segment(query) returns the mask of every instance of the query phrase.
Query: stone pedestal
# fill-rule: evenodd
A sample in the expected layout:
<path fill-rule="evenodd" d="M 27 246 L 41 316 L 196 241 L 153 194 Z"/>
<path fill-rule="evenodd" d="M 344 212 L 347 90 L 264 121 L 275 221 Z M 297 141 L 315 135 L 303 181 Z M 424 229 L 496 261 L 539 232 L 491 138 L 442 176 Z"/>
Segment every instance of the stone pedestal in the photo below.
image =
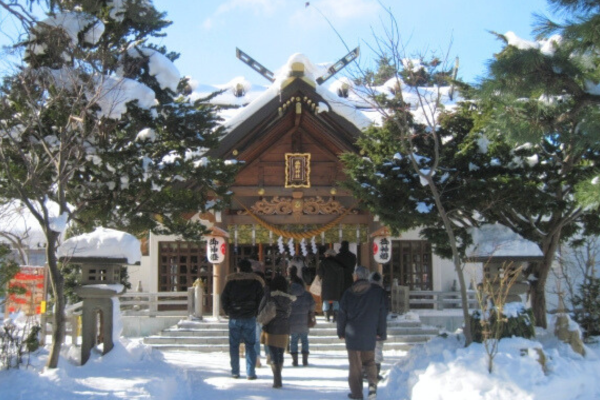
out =
<path fill-rule="evenodd" d="M 124 287 L 121 285 L 89 285 L 80 287 L 76 291 L 79 296 L 83 299 L 82 316 L 82 334 L 81 365 L 85 364 L 89 359 L 92 349 L 99 343 L 103 343 L 103 349 L 102 354 L 108 353 L 114 346 L 113 332 L 114 308 L 114 304 L 116 297 L 124 292 Z"/>

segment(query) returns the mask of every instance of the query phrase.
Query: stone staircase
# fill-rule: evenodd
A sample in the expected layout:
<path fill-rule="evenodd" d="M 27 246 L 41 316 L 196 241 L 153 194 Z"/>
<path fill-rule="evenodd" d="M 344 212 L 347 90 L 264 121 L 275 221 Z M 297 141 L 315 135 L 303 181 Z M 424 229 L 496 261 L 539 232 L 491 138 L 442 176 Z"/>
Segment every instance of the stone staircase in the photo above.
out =
<path fill-rule="evenodd" d="M 144 338 L 144 343 L 150 345 L 157 350 L 174 351 L 217 352 L 229 352 L 228 333 L 228 320 L 218 321 L 211 320 L 203 321 L 192 321 L 182 320 L 176 326 L 163 330 L 159 334 L 150 336 Z M 385 350 L 407 350 L 417 344 L 421 344 L 438 335 L 439 331 L 434 327 L 423 326 L 420 321 L 400 318 L 388 317 L 387 333 L 388 337 L 384 345 Z M 337 337 L 335 323 L 327 322 L 323 316 L 317 316 L 317 325 L 310 329 L 309 340 L 311 352 L 340 351 L 346 350 L 344 342 Z"/>

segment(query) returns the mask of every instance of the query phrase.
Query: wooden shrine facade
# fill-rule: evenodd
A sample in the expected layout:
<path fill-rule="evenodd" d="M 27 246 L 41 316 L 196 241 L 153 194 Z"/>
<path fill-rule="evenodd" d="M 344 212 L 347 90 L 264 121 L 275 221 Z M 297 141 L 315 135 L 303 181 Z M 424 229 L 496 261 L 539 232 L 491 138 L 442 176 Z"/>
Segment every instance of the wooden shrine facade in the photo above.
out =
<path fill-rule="evenodd" d="M 228 273 L 236 263 L 236 258 L 255 257 L 264 263 L 276 258 L 282 247 L 289 254 L 318 256 L 314 250 L 322 254 L 325 248 L 344 240 L 358 244 L 356 251 L 362 254 L 361 264 L 369 263 L 368 250 L 369 233 L 373 228 L 373 215 L 360 208 L 360 202 L 340 185 L 346 178 L 340 156 L 343 152 L 357 152 L 355 143 L 360 131 L 351 121 L 333 111 L 331 99 L 322 98 L 315 83 L 305 77 L 303 64 L 297 62 L 290 77 L 273 97 L 260 99 L 262 107 L 251 107 L 256 110 L 244 118 L 222 141 L 220 147 L 208 154 L 225 159 L 235 159 L 244 163 L 231 190 L 234 194 L 231 207 L 223 213 L 217 225 L 228 232 L 232 255 Z"/>

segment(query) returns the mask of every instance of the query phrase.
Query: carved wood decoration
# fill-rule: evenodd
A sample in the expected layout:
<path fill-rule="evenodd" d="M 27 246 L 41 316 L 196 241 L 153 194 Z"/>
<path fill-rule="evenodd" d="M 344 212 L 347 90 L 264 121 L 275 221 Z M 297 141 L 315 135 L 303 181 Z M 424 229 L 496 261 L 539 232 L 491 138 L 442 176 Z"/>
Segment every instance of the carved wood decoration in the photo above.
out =
<path fill-rule="evenodd" d="M 338 201 L 331 198 L 325 200 L 320 196 L 305 198 L 284 197 L 276 196 L 270 200 L 264 199 L 257 201 L 254 205 L 250 207 L 250 211 L 256 215 L 292 215 L 296 216 L 307 215 L 315 215 L 319 214 L 323 215 L 342 214 L 346 212 L 346 208 Z M 246 215 L 250 213 L 245 211 L 238 211 L 238 215 Z M 358 213 L 354 209 L 351 213 Z"/>
<path fill-rule="evenodd" d="M 285 153 L 285 188 L 310 188 L 310 161 L 311 155 L 308 153 Z"/>

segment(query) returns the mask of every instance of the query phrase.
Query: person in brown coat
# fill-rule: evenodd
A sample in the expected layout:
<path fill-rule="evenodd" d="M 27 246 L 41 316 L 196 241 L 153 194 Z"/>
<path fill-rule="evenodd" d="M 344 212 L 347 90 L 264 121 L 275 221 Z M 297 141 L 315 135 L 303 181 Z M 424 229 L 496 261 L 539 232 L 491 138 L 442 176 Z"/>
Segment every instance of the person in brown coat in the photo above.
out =
<path fill-rule="evenodd" d="M 288 284 L 286 279 L 280 275 L 276 275 L 269 284 L 269 289 L 265 294 L 259 307 L 259 314 L 269 301 L 275 302 L 276 308 L 276 315 L 272 320 L 263 326 L 263 330 L 260 341 L 268 346 L 273 374 L 273 388 L 282 388 L 282 376 L 283 358 L 284 352 L 287 347 L 290 333 L 290 322 L 291 306 L 292 302 L 296 300 L 296 297 L 287 293 L 288 289 Z"/>

